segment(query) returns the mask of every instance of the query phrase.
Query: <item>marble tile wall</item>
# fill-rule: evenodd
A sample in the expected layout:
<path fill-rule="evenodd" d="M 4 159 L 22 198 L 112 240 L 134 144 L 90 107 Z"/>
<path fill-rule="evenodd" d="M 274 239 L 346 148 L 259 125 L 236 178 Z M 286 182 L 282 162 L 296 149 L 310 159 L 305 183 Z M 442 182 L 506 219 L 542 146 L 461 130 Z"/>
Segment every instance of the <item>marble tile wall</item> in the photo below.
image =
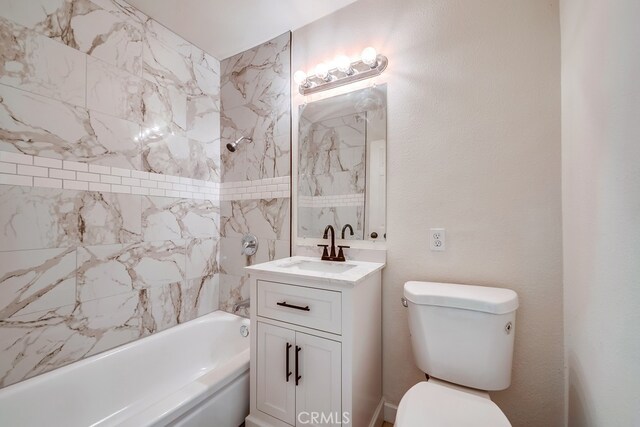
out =
<path fill-rule="evenodd" d="M 230 183 L 229 193 L 222 196 L 221 207 L 220 297 L 219 302 L 221 309 L 230 311 L 234 303 L 249 297 L 247 277 L 242 270 L 244 266 L 290 256 L 290 200 L 289 195 L 291 139 L 290 82 L 290 32 L 221 62 L 221 178 L 223 185 Z M 274 180 L 279 180 L 280 192 L 258 198 L 241 191 L 252 182 Z M 255 234 L 259 240 L 258 252 L 252 257 L 241 255 L 241 237 L 248 233 Z M 253 137 L 253 143 L 243 143 L 234 154 L 226 150 L 225 145 L 241 136 Z"/>
<path fill-rule="evenodd" d="M 120 0 L 0 0 L 0 388 L 217 310 L 220 293 L 219 263 L 221 218 L 220 111 L 220 62 Z M 282 201 L 272 206 L 252 199 L 239 202 L 246 217 L 265 211 L 265 226 L 283 227 Z M 270 167 L 274 173 L 281 164 L 281 151 L 272 150 Z M 276 183 L 270 183 L 268 195 L 281 190 Z M 230 230 L 240 229 L 246 224 L 224 226 Z M 281 234 L 270 232 L 274 242 Z"/>

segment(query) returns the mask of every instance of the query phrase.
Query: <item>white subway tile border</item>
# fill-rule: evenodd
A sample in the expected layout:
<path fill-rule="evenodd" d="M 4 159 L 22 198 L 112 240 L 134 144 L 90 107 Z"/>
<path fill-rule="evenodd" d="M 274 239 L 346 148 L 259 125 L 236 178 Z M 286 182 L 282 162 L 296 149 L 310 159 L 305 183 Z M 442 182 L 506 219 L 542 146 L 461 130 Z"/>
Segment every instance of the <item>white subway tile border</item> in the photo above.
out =
<path fill-rule="evenodd" d="M 66 189 L 124 194 L 134 194 L 164 197 L 178 197 L 201 200 L 218 200 L 223 201 L 283 198 L 290 198 L 290 177 L 286 176 L 250 181 L 226 182 L 205 181 L 182 177 L 70 161 L 66 161 L 3 151 L 0 151 L 0 184 L 33 187 Z"/>
<path fill-rule="evenodd" d="M 16 164 L 12 163 L 10 163 L 0 162 L 0 173 L 11 174 L 16 174 Z"/>
<path fill-rule="evenodd" d="M 301 207 L 336 207 L 359 206 L 363 206 L 365 199 L 363 193 L 358 193 L 354 194 L 335 195 L 327 196 L 301 196 L 298 201 L 298 205 Z"/>
<path fill-rule="evenodd" d="M 0 184 L 8 185 L 27 186 L 33 186 L 33 177 L 29 176 L 22 176 L 10 174 L 0 174 Z"/>

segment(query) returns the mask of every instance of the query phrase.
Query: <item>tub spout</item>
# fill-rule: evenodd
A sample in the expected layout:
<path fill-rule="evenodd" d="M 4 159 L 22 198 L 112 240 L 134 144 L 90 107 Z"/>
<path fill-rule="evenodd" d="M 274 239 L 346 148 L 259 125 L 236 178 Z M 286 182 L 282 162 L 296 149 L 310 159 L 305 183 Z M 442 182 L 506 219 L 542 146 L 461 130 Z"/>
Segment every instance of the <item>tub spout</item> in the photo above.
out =
<path fill-rule="evenodd" d="M 250 299 L 245 299 L 247 300 L 244 300 L 234 304 L 232 309 L 232 313 L 235 314 L 241 309 L 250 307 Z"/>

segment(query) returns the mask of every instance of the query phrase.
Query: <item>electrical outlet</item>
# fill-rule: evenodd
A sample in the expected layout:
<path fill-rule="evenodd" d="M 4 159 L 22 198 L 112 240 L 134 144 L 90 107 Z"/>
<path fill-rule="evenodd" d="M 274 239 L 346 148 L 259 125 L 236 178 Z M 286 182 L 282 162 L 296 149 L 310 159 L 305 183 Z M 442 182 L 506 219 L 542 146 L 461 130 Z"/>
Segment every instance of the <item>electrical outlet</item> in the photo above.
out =
<path fill-rule="evenodd" d="M 445 229 L 441 228 L 431 228 L 430 231 L 430 247 L 431 251 L 445 251 Z"/>

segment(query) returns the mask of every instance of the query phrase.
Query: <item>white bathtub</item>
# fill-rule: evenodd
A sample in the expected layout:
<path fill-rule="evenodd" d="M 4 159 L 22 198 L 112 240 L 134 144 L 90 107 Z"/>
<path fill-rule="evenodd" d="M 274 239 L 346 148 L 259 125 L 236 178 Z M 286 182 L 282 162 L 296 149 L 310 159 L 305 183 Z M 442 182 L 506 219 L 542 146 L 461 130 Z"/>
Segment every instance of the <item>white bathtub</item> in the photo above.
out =
<path fill-rule="evenodd" d="M 247 319 L 218 311 L 118 348 L 86 359 L 0 390 L 0 426 L 32 427 L 51 426 L 71 427 L 76 426 L 185 426 L 238 427 L 249 412 L 249 339 L 241 336 L 241 325 L 249 325 Z"/>

